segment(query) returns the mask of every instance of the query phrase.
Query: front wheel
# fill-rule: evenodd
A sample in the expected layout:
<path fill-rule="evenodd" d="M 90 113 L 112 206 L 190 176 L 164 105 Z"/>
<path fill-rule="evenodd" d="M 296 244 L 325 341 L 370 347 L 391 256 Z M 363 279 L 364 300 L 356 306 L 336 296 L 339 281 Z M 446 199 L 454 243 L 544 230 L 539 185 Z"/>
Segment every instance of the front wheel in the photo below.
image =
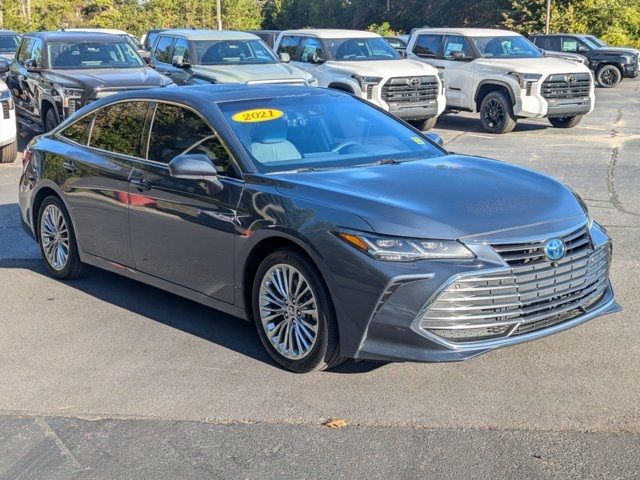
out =
<path fill-rule="evenodd" d="M 495 91 L 486 95 L 482 101 L 480 111 L 481 122 L 484 129 L 491 133 L 498 134 L 502 134 L 510 132 L 516 127 L 517 120 L 513 113 L 511 102 L 507 95 L 500 91 Z"/>
<path fill-rule="evenodd" d="M 48 132 L 56 128 L 59 123 L 59 120 L 54 109 L 53 108 L 49 108 L 45 116 L 45 132 Z"/>
<path fill-rule="evenodd" d="M 606 88 L 610 88 L 614 87 L 620 83 L 622 79 L 622 74 L 620 70 L 616 67 L 612 65 L 606 65 L 600 68 L 599 68 L 596 74 L 596 78 L 599 86 Z"/>
<path fill-rule="evenodd" d="M 551 125 L 557 128 L 572 128 L 576 126 L 582 121 L 583 115 L 575 115 L 577 116 L 556 117 L 548 118 Z"/>
<path fill-rule="evenodd" d="M 17 141 L 15 141 L 10 144 L 3 146 L 5 147 L 0 147 L 0 163 L 10 163 L 14 162 L 17 156 Z"/>
<path fill-rule="evenodd" d="M 320 275 L 314 265 L 305 257 L 293 249 L 282 249 L 274 252 L 264 259 L 257 271 L 253 282 L 252 301 L 253 319 L 260 338 L 269 355 L 281 366 L 296 373 L 305 373 L 316 370 L 323 370 L 341 363 L 342 359 L 339 355 L 337 322 L 329 294 Z"/>
<path fill-rule="evenodd" d="M 435 127 L 438 117 L 433 117 L 425 119 L 417 120 L 412 120 L 407 122 L 417 129 L 421 131 L 427 131 Z"/>

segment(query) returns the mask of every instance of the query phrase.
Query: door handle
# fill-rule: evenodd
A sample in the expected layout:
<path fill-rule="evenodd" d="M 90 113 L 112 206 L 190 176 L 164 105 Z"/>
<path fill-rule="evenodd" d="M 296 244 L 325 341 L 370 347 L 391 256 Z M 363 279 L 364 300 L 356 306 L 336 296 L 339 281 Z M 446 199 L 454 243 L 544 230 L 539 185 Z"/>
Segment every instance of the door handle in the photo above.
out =
<path fill-rule="evenodd" d="M 70 173 L 72 173 L 78 170 L 78 167 L 73 164 L 73 162 L 69 161 L 64 161 L 62 165 L 65 170 Z"/>
<path fill-rule="evenodd" d="M 141 178 L 134 178 L 130 180 L 130 183 L 136 187 L 139 191 L 147 191 L 151 189 L 152 188 L 150 183 L 149 183 L 145 180 Z"/>
<path fill-rule="evenodd" d="M 437 70 L 438 69 L 440 69 L 444 70 L 445 68 L 445 66 L 440 65 L 436 65 Z"/>

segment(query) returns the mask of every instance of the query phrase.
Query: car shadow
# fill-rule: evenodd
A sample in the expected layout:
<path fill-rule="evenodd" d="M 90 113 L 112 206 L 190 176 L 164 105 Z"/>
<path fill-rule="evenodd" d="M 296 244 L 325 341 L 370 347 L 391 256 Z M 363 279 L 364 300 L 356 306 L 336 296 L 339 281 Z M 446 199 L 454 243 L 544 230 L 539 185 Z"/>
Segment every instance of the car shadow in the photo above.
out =
<path fill-rule="evenodd" d="M 104 270 L 91 267 L 82 278 L 62 282 L 67 286 L 136 314 L 211 342 L 275 367 L 279 368 L 266 352 L 260 341 L 252 323 L 241 320 L 226 314 L 170 293 Z M 0 269 L 17 268 L 27 269 L 50 278 L 41 260 L 0 259 Z M 331 370 L 333 373 L 347 374 L 365 373 L 379 368 L 384 363 L 349 361 Z"/>
<path fill-rule="evenodd" d="M 475 116 L 474 117 L 464 116 L 457 114 L 443 114 L 438 119 L 434 129 L 449 130 L 457 132 L 476 133 L 490 135 L 482 126 L 479 117 Z M 540 130 L 544 130 L 552 127 L 548 124 L 538 123 L 534 121 L 519 119 L 515 128 L 512 133 L 532 131 Z"/>

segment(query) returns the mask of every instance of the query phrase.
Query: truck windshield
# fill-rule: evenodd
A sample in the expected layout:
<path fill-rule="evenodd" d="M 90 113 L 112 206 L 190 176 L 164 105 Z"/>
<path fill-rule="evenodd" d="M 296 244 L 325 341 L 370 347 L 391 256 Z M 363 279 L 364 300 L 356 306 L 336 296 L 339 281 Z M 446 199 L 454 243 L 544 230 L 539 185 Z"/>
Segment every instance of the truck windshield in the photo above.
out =
<path fill-rule="evenodd" d="M 262 40 L 257 39 L 250 40 L 194 41 L 197 57 L 200 65 L 233 65 L 256 64 L 268 64 L 280 62 L 279 60 L 271 50 L 266 45 Z"/>
<path fill-rule="evenodd" d="M 116 68 L 136 68 L 145 66 L 144 62 L 135 50 L 123 40 L 122 42 L 107 43 L 93 42 L 49 42 L 47 49 L 49 61 L 51 68 L 62 69 L 93 69 Z"/>
<path fill-rule="evenodd" d="M 365 164 L 390 163 L 443 156 L 445 152 L 433 144 L 424 136 L 392 117 L 360 100 L 344 94 L 327 92 L 320 94 L 289 95 L 218 103 L 227 122 L 253 160 L 258 170 L 265 173 L 297 170 L 346 168 Z"/>
<path fill-rule="evenodd" d="M 607 47 L 608 45 L 597 37 L 590 35 L 582 37 L 582 39 L 592 48 L 596 48 Z"/>
<path fill-rule="evenodd" d="M 400 59 L 402 58 L 396 50 L 383 38 L 345 38 L 341 39 L 330 39 L 326 40 L 328 46 L 335 60 L 342 61 L 356 61 L 389 60 Z"/>
<path fill-rule="evenodd" d="M 538 58 L 544 56 L 530 41 L 519 35 L 512 35 L 510 36 L 497 36 L 473 37 L 472 39 L 476 47 L 479 51 L 482 57 L 489 58 Z"/>
<path fill-rule="evenodd" d="M 19 37 L 16 35 L 0 35 L 0 52 L 16 52 L 19 42 Z"/>

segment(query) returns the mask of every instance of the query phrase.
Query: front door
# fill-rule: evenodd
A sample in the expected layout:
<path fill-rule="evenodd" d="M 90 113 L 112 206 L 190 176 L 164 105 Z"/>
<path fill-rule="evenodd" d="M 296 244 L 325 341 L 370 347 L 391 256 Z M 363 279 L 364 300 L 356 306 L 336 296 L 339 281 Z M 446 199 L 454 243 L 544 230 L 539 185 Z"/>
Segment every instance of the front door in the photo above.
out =
<path fill-rule="evenodd" d="M 229 303 L 234 302 L 234 246 L 236 211 L 243 188 L 243 183 L 229 154 L 213 131 L 199 115 L 190 109 L 172 104 L 158 103 L 149 139 L 148 160 L 138 162 L 131 177 L 130 194 L 130 220 L 132 244 L 136 269 L 143 272 Z M 182 153 L 199 153 L 207 155 L 216 167 L 223 189 L 215 194 L 208 183 L 204 181 L 177 179 L 169 174 L 168 163 Z"/>
<path fill-rule="evenodd" d="M 444 40 L 442 52 L 436 66 L 442 71 L 445 84 L 447 103 L 450 106 L 469 109 L 473 107 L 473 65 L 472 63 L 475 58 L 474 52 L 466 38 L 460 35 L 447 35 Z"/>

